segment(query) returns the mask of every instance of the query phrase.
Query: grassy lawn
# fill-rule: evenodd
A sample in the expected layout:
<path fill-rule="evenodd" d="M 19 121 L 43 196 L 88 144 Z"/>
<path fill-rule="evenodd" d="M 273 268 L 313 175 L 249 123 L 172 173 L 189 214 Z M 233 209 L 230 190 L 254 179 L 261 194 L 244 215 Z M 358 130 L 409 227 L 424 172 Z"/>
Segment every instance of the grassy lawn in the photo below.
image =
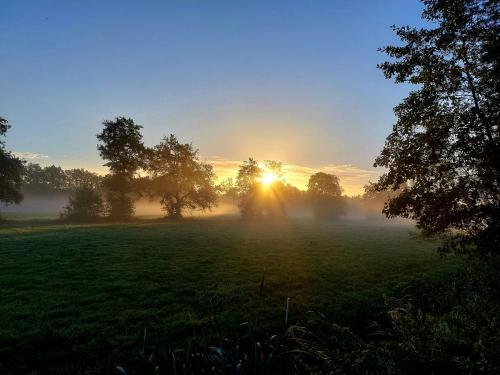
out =
<path fill-rule="evenodd" d="M 45 368 L 48 373 L 66 372 L 73 365 L 90 369 L 110 366 L 141 347 L 144 328 L 148 333 L 147 345 L 151 347 L 184 340 L 190 336 L 202 337 L 240 334 L 244 322 L 258 322 L 258 326 L 268 330 L 279 329 L 283 326 L 284 307 L 287 297 L 291 297 L 290 322 L 297 322 L 309 310 L 320 311 L 333 321 L 351 325 L 368 323 L 383 305 L 382 293 L 391 291 L 397 284 L 439 279 L 459 266 L 455 259 L 439 257 L 435 252 L 436 244 L 419 239 L 411 227 L 374 225 L 355 223 L 320 224 L 310 221 L 245 223 L 234 219 L 205 219 L 178 223 L 158 222 L 88 225 L 3 224 L 0 229 L 0 374 L 15 368 L 24 374 L 29 368 Z M 264 288 L 260 289 L 264 274 Z"/>

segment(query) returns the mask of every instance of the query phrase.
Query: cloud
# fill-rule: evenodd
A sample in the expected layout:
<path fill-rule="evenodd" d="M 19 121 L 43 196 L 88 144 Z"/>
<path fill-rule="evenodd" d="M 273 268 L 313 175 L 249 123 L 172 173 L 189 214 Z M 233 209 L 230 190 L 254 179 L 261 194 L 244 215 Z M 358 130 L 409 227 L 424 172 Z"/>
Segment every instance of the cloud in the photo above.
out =
<path fill-rule="evenodd" d="M 364 193 L 363 187 L 369 182 L 377 180 L 381 173 L 374 169 L 364 169 L 351 164 L 331 164 L 313 167 L 293 164 L 285 164 L 283 167 L 285 174 L 286 181 L 300 189 L 306 189 L 308 180 L 311 175 L 318 172 L 333 174 L 339 177 L 341 185 L 344 189 L 344 193 L 348 195 L 355 195 Z M 204 161 L 214 166 L 214 172 L 217 174 L 219 181 L 229 177 L 236 177 L 238 168 L 242 161 L 227 160 L 221 157 L 213 156 Z"/>
<path fill-rule="evenodd" d="M 49 156 L 47 155 L 37 153 L 27 152 L 15 152 L 14 150 L 13 154 L 17 157 L 26 160 L 32 160 L 49 159 Z"/>

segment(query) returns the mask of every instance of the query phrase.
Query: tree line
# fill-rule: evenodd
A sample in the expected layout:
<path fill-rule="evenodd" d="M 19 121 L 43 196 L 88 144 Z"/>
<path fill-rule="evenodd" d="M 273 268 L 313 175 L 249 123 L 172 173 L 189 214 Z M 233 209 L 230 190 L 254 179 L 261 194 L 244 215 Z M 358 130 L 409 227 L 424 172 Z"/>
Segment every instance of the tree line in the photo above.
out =
<path fill-rule="evenodd" d="M 173 135 L 166 136 L 154 147 L 145 147 L 141 132 L 142 126 L 135 123 L 132 118 L 117 117 L 113 120 L 103 122 L 103 129 L 97 136 L 98 143 L 97 148 L 110 172 L 104 176 L 82 169 L 63 169 L 55 165 L 43 167 L 34 163 L 25 163 L 2 147 L 2 156 L 12 163 L 10 175 L 2 175 L 2 194 L 0 198 L 4 203 L 20 203 L 24 194 L 69 193 L 69 201 L 62 214 L 64 218 L 75 220 L 94 220 L 106 216 L 113 220 L 128 220 L 134 213 L 135 201 L 141 198 L 159 201 L 168 218 L 179 219 L 188 211 L 199 210 L 212 210 L 220 200 L 230 200 L 237 204 L 243 218 L 248 219 L 263 218 L 285 218 L 289 208 L 313 207 L 316 219 L 331 220 L 339 218 L 344 212 L 346 198 L 342 194 L 339 178 L 333 175 L 319 172 L 310 177 L 307 192 L 285 182 L 282 163 L 274 160 L 265 160 L 262 167 L 253 157 L 243 161 L 238 170 L 235 180 L 230 178 L 217 184 L 213 166 L 200 160 L 198 150 L 190 143 L 182 143 Z M 3 136 L 10 125 L 2 118 Z M 265 173 L 272 174 L 273 180 L 264 184 Z"/>

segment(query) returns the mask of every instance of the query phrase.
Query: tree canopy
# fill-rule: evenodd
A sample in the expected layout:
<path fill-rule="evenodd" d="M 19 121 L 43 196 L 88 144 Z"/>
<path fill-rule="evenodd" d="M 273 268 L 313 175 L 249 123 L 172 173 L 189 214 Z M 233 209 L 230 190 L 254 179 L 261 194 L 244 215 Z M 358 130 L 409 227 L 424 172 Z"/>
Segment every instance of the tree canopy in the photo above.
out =
<path fill-rule="evenodd" d="M 103 121 L 104 128 L 101 133 L 96 136 L 99 141 L 98 147 L 101 157 L 108 161 L 103 165 L 108 166 L 112 174 L 104 180 L 104 184 L 107 190 L 107 199 L 110 206 L 110 216 L 116 219 L 126 219 L 130 217 L 134 210 L 133 195 L 133 178 L 138 169 L 143 166 L 145 157 L 145 148 L 142 141 L 142 135 L 140 131 L 142 126 L 134 123 L 133 119 L 122 117 L 116 117 L 114 121 Z"/>
<path fill-rule="evenodd" d="M 199 160 L 198 153 L 191 144 L 181 144 L 173 134 L 168 137 L 165 137 L 161 143 L 148 151 L 147 171 L 151 174 L 151 180 L 149 184 L 149 191 L 152 196 L 158 196 L 168 216 L 172 218 L 181 218 L 184 210 L 205 210 L 210 209 L 215 205 L 217 198 L 217 192 L 214 182 L 215 176 L 212 166 Z"/>
<path fill-rule="evenodd" d="M 5 149 L 5 142 L 0 138 L 0 201 L 9 204 L 13 203 L 17 204 L 21 202 L 23 198 L 21 191 L 22 177 L 24 166 L 21 160 Z M 0 137 L 5 136 L 10 126 L 7 120 L 1 117 L 0 118 Z"/>
<path fill-rule="evenodd" d="M 86 186 L 96 188 L 101 187 L 103 178 L 95 173 L 82 168 L 78 169 L 69 169 L 65 170 L 60 167 L 54 165 L 43 167 L 35 163 L 30 163 L 25 166 L 22 180 L 23 190 L 30 193 L 66 192 L 71 192 L 80 187 Z"/>
<path fill-rule="evenodd" d="M 340 185 L 339 179 L 336 175 L 328 174 L 323 172 L 319 172 L 314 174 L 309 178 L 307 190 L 311 197 L 327 197 L 334 198 L 342 196 L 342 189 Z"/>
<path fill-rule="evenodd" d="M 101 133 L 96 136 L 99 141 L 98 148 L 101 157 L 107 161 L 104 165 L 110 168 L 111 173 L 132 176 L 142 166 L 144 153 L 145 149 L 142 140 L 141 125 L 135 124 L 133 119 L 120 116 L 113 121 L 106 120 L 102 123 L 104 127 Z"/>
<path fill-rule="evenodd" d="M 394 27 L 403 44 L 396 46 L 389 46 L 382 49 L 391 59 L 380 65 L 386 77 L 394 79 L 398 83 L 412 84 L 415 88 L 395 109 L 397 120 L 375 165 L 387 168 L 387 172 L 381 177 L 376 186 L 377 190 L 398 189 L 402 184 L 407 183 L 399 195 L 389 200 L 384 209 L 387 216 L 400 216 L 415 219 L 426 234 L 442 233 L 452 230 L 455 238 L 448 245 L 460 251 L 472 251 L 477 254 L 498 254 L 500 250 L 500 17 L 500 5 L 498 1 L 468 0 L 458 1 L 426 0 L 423 18 L 433 24 L 433 28 Z"/>
<path fill-rule="evenodd" d="M 342 195 L 342 188 L 341 188 L 339 179 L 336 175 L 319 172 L 310 176 L 308 183 L 308 187 L 307 191 L 309 198 L 312 202 L 314 215 L 316 219 L 323 220 L 334 220 L 344 213 Z"/>

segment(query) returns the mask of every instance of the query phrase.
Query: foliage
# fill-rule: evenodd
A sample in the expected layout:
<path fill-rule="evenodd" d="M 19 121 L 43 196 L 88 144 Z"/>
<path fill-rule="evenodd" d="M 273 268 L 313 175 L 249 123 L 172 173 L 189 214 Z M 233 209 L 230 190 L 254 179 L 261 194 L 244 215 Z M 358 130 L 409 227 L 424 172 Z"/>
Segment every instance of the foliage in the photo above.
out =
<path fill-rule="evenodd" d="M 18 204 L 22 201 L 23 197 L 21 190 L 22 175 L 24 167 L 23 162 L 17 158 L 10 152 L 5 149 L 4 141 L 0 139 L 0 201 L 7 204 L 14 203 Z M 4 119 L 0 117 L 0 137 L 5 135 L 11 125 Z"/>
<path fill-rule="evenodd" d="M 391 355 L 395 373 L 419 374 L 424 373 L 476 374 L 497 374 L 500 369 L 500 280 L 498 276 L 498 262 L 490 264 L 478 263 L 471 266 L 438 287 L 431 288 L 424 284 L 413 292 L 407 288 L 402 291 L 402 296 L 387 298 L 391 327 L 383 335 L 382 345 L 385 351 Z"/>
<path fill-rule="evenodd" d="M 135 186 L 136 186 L 135 181 L 132 177 L 121 174 L 109 174 L 104 177 L 103 182 L 107 206 L 106 210 L 110 218 L 117 220 L 128 219 L 134 214 L 134 193 L 136 193 Z"/>
<path fill-rule="evenodd" d="M 114 121 L 107 120 L 103 122 L 104 128 L 101 133 L 96 136 L 99 141 L 98 149 L 101 157 L 107 161 L 104 165 L 108 167 L 112 173 L 129 176 L 133 176 L 137 170 L 142 166 L 144 153 L 144 146 L 142 142 L 142 136 L 141 132 L 142 126 L 134 123 L 133 119 L 122 117 L 116 117 Z"/>
<path fill-rule="evenodd" d="M 425 0 L 424 20 L 434 24 L 434 28 L 397 27 L 393 28 L 403 43 L 399 46 L 389 46 L 381 49 L 392 59 L 379 65 L 387 78 L 394 78 L 397 83 L 407 83 L 417 86 L 395 109 L 397 121 L 374 165 L 388 168 L 376 185 L 379 190 L 398 189 L 402 183 L 407 183 L 398 196 L 389 200 L 384 210 L 387 216 L 400 216 L 415 219 L 426 234 L 451 232 L 455 238 L 448 246 L 460 252 L 471 252 L 477 255 L 497 254 L 500 250 L 500 62 L 499 56 L 500 36 L 500 6 L 498 1 L 468 0 L 459 1 Z"/>
<path fill-rule="evenodd" d="M 233 178 L 229 177 L 220 182 L 216 187 L 219 196 L 231 199 L 233 201 L 237 199 L 238 195 L 238 189 L 234 181 L 233 182 Z"/>
<path fill-rule="evenodd" d="M 181 218 L 184 210 L 209 210 L 215 205 L 217 197 L 216 188 L 214 184 L 215 175 L 212 166 L 199 160 L 198 153 L 191 144 L 180 144 L 174 135 L 164 138 L 162 142 L 149 151 L 149 157 L 147 169 L 151 176 L 149 191 L 152 196 L 158 196 L 169 218 Z"/>
<path fill-rule="evenodd" d="M 339 178 L 335 175 L 318 172 L 309 177 L 307 193 L 312 204 L 315 218 L 321 220 L 334 220 L 344 213 L 344 201 L 342 198 L 342 189 L 340 185 Z"/>
<path fill-rule="evenodd" d="M 108 166 L 112 174 L 105 182 L 105 186 L 107 189 L 107 200 L 110 205 L 110 216 L 114 219 L 128 219 L 132 214 L 134 209 L 132 196 L 134 183 L 133 179 L 136 172 L 144 164 L 145 148 L 142 142 L 141 126 L 134 123 L 133 119 L 122 117 L 116 117 L 114 121 L 105 120 L 103 123 L 104 128 L 101 133 L 96 136 L 99 141 L 98 148 L 101 157 L 108 161 L 103 165 Z"/>
<path fill-rule="evenodd" d="M 100 218 L 104 213 L 104 205 L 100 194 L 94 187 L 82 185 L 74 189 L 69 198 L 69 202 L 61 216 L 65 219 L 76 221 L 92 221 Z"/>
<path fill-rule="evenodd" d="M 321 172 L 311 175 L 308 182 L 308 188 L 307 190 L 312 199 L 316 197 L 329 197 L 336 198 L 342 196 L 342 189 L 340 185 L 338 177 L 334 175 Z"/>
<path fill-rule="evenodd" d="M 68 180 L 67 185 L 69 190 L 73 190 L 82 187 L 90 187 L 96 189 L 102 186 L 102 177 L 93 172 L 88 171 L 82 168 L 77 169 L 73 169 L 65 170 L 65 174 L 67 175 Z"/>
<path fill-rule="evenodd" d="M 238 193 L 242 196 L 248 194 L 253 188 L 261 177 L 262 173 L 262 170 L 259 166 L 257 161 L 250 157 L 247 161 L 243 161 L 239 167 L 237 176 L 236 181 L 236 185 L 238 189 Z"/>
<path fill-rule="evenodd" d="M 260 168 L 257 161 L 250 157 L 247 161 L 243 161 L 239 168 L 236 180 L 236 186 L 238 190 L 239 202 L 238 204 L 242 217 L 246 219 L 253 218 L 260 216 L 260 211 L 258 205 L 258 199 L 261 189 L 259 181 L 262 175 L 262 168 Z"/>
<path fill-rule="evenodd" d="M 102 178 L 95 173 L 82 169 L 74 169 L 64 170 L 60 167 L 54 165 L 45 167 L 41 167 L 38 163 L 29 163 L 25 168 L 23 176 L 23 189 L 30 193 L 66 192 L 71 192 L 80 187 L 87 186 L 98 188 L 102 182 Z"/>
<path fill-rule="evenodd" d="M 284 182 L 282 163 L 274 160 L 265 160 L 263 168 L 259 166 L 258 162 L 251 157 L 240 165 L 236 181 L 236 190 L 239 201 L 238 204 L 241 214 L 244 219 L 253 219 L 266 217 L 275 219 L 285 217 L 286 205 L 289 203 L 294 203 L 299 195 L 296 188 Z M 272 180 L 264 184 L 263 180 L 268 173 L 272 176 Z"/>

